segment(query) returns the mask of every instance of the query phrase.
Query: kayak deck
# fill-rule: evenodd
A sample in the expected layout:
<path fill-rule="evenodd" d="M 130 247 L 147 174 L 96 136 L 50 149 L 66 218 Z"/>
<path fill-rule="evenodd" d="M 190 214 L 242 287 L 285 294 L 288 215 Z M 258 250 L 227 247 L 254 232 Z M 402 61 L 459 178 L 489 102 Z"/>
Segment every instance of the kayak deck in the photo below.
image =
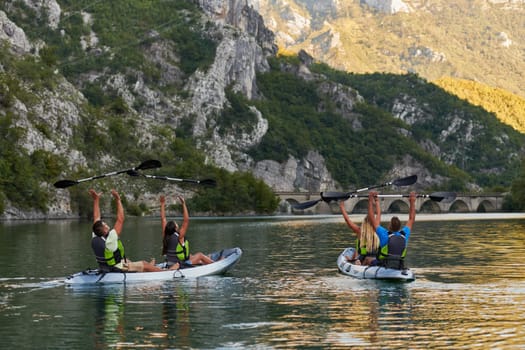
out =
<path fill-rule="evenodd" d="M 236 246 L 236 248 L 226 249 L 209 255 L 216 261 L 210 264 L 184 268 L 176 270 L 167 270 L 156 272 L 102 272 L 97 269 L 90 269 L 76 273 L 68 277 L 64 281 L 66 285 L 88 285 L 99 284 L 124 283 L 170 280 L 180 278 L 193 278 L 214 275 L 220 275 L 225 273 L 236 265 L 242 256 L 242 250 Z M 164 263 L 157 265 L 163 267 Z"/>

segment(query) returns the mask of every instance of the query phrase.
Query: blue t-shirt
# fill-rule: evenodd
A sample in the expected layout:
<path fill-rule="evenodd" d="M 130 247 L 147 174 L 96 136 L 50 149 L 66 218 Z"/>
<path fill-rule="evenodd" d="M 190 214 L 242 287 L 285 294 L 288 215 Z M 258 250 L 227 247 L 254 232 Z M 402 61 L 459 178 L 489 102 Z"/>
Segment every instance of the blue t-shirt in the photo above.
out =
<path fill-rule="evenodd" d="M 382 247 L 388 244 L 388 235 L 389 231 L 385 228 L 381 226 L 377 226 L 376 232 L 380 240 L 380 247 Z M 408 240 L 411 232 L 409 227 L 405 225 L 402 229 L 403 232 L 404 230 L 405 236 L 406 244 L 408 244 Z M 399 230 L 398 232 L 394 232 L 395 235 L 401 235 Z"/>

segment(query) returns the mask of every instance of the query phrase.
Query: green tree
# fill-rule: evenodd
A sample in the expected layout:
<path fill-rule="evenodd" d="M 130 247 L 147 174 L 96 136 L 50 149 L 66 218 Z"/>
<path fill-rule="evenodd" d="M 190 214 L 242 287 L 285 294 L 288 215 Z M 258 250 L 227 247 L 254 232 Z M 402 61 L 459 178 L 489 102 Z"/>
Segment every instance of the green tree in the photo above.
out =
<path fill-rule="evenodd" d="M 511 186 L 510 193 L 504 198 L 503 209 L 505 210 L 520 211 L 525 210 L 525 158 L 522 162 L 518 176 L 514 179 Z"/>

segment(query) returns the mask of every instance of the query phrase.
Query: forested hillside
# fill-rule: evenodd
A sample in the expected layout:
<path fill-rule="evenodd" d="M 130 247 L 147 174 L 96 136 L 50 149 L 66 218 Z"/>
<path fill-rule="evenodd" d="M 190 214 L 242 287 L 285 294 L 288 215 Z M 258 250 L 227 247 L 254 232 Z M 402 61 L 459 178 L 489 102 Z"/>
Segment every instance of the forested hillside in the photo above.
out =
<path fill-rule="evenodd" d="M 525 134 L 525 99 L 499 88 L 492 88 L 478 82 L 462 79 L 456 79 L 448 77 L 444 77 L 433 82 L 437 85 L 474 105 L 483 107 L 486 110 L 495 114 L 499 120 L 520 132 Z"/>
<path fill-rule="evenodd" d="M 274 213 L 279 203 L 272 191 L 287 190 L 315 192 L 359 187 L 414 172 L 421 176 L 416 188 L 467 191 L 508 189 L 518 171 L 525 138 L 486 111 L 464 101 L 414 74 L 350 74 L 315 62 L 309 55 L 277 56 L 272 33 L 265 28 L 259 15 L 241 2 L 231 7 L 229 3 L 181 0 L 166 2 L 135 0 L 105 2 L 53 0 L 43 3 L 3 1 L 2 12 L 0 90 L 0 178 L 0 211 L 4 217 L 53 217 L 85 215 L 90 211 L 87 189 L 90 185 L 107 190 L 114 186 L 124 190 L 127 213 L 141 215 L 155 209 L 159 192 L 185 193 L 192 211 L 214 215 Z M 61 178 L 81 179 L 138 164 L 145 159 L 158 159 L 164 165 L 151 173 L 191 179 L 213 178 L 218 182 L 216 188 L 158 181 L 122 175 L 64 189 L 53 188 L 52 183 Z"/>
<path fill-rule="evenodd" d="M 277 33 L 276 39 L 281 51 L 291 54 L 303 49 L 315 58 L 341 70 L 357 73 L 415 73 L 459 96 L 496 114 L 499 119 L 523 132 L 523 113 L 525 101 L 525 78 L 522 73 L 525 69 L 523 53 L 525 49 L 523 18 L 525 14 L 525 3 L 521 1 L 493 1 L 489 0 L 455 1 L 453 5 L 448 1 L 436 0 L 423 2 L 410 0 L 396 1 L 325 1 L 321 3 L 308 0 L 280 1 L 250 0 L 260 10 L 272 30 Z"/>

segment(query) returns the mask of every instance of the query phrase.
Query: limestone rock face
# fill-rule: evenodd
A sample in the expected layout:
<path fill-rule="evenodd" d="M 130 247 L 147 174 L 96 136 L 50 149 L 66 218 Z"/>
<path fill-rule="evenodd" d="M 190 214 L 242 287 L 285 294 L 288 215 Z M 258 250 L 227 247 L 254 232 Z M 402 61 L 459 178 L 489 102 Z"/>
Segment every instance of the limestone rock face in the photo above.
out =
<path fill-rule="evenodd" d="M 0 41 L 6 41 L 11 45 L 11 49 L 16 52 L 21 53 L 27 53 L 31 50 L 32 46 L 26 37 L 25 32 L 14 23 L 8 18 L 5 12 L 0 11 Z"/>
<path fill-rule="evenodd" d="M 382 12 L 390 14 L 394 14 L 400 12 L 410 13 L 412 10 L 409 5 L 403 1 L 399 0 L 364 0 L 363 2 L 369 6 L 374 8 Z"/>
<path fill-rule="evenodd" d="M 275 161 L 268 160 L 257 162 L 253 172 L 255 176 L 261 179 L 272 187 L 276 192 L 319 192 L 330 189 L 332 190 L 338 187 L 337 183 L 333 179 L 326 167 L 324 158 L 319 153 L 310 151 L 304 159 L 298 160 L 292 157 L 289 158 L 287 162 L 281 164 Z"/>
<path fill-rule="evenodd" d="M 246 0 L 216 1 L 200 0 L 199 4 L 215 24 L 221 28 L 221 34 L 222 38 L 217 47 L 215 61 L 207 72 L 197 72 L 186 86 L 187 90 L 192 91 L 192 98 L 187 107 L 187 114 L 196 116 L 193 129 L 194 136 L 198 137 L 206 133 L 209 119 L 225 107 L 226 100 L 225 91 L 227 87 L 231 86 L 233 91 L 240 92 L 250 99 L 257 96 L 256 81 L 255 76 L 257 72 L 266 72 L 269 68 L 266 58 L 277 53 L 277 48 L 273 42 L 274 38 L 273 33 L 266 28 L 260 15 L 247 5 Z"/>

